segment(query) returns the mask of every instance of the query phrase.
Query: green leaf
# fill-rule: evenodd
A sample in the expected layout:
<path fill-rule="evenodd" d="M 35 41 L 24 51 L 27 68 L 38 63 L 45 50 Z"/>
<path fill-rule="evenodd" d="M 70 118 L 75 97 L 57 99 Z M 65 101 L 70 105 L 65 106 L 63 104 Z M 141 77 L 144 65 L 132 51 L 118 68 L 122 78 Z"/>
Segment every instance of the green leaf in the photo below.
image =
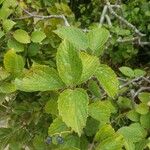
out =
<path fill-rule="evenodd" d="M 112 105 L 109 101 L 99 101 L 95 102 L 89 105 L 89 115 L 93 118 L 103 123 L 105 123 L 109 122 L 111 113 L 113 112 L 112 109 L 113 106 Z"/>
<path fill-rule="evenodd" d="M 146 75 L 146 72 L 143 70 L 139 69 L 135 69 L 134 71 L 135 77 L 138 77 Z"/>
<path fill-rule="evenodd" d="M 138 123 L 133 123 L 135 124 L 132 124 L 129 126 L 128 127 L 126 126 L 119 129 L 118 132 L 122 134 L 126 140 L 130 140 L 128 141 L 135 143 L 133 142 L 138 142 L 146 137 L 147 134 L 143 127 Z"/>
<path fill-rule="evenodd" d="M 100 122 L 96 120 L 91 117 L 88 117 L 86 124 L 86 126 L 84 130 L 86 135 L 89 136 L 94 136 L 98 130 L 99 128 Z"/>
<path fill-rule="evenodd" d="M 96 148 L 96 150 L 122 150 L 122 149 L 124 142 L 123 136 L 119 134 L 117 134 L 113 135 L 113 136 L 106 139 L 101 142 Z"/>
<path fill-rule="evenodd" d="M 66 149 L 64 148 L 69 148 L 66 150 L 75 150 L 70 148 L 77 148 L 77 150 L 80 150 L 80 138 L 76 135 L 69 135 L 64 139 L 66 141 L 64 143 L 61 147 L 60 145 L 60 150 L 63 148 Z"/>
<path fill-rule="evenodd" d="M 145 128 L 148 129 L 150 129 L 150 112 L 144 115 L 141 115 L 140 120 L 141 125 Z"/>
<path fill-rule="evenodd" d="M 11 30 L 16 23 L 14 21 L 7 19 L 8 20 L 4 20 L 3 23 L 3 29 L 7 32 Z"/>
<path fill-rule="evenodd" d="M 70 130 L 66 125 L 63 121 L 62 123 L 62 120 L 60 118 L 56 118 L 50 126 L 48 130 L 48 134 L 51 136 L 56 135 L 60 135 L 62 133 L 66 133 L 64 132 L 68 133 L 65 131 L 70 131 Z"/>
<path fill-rule="evenodd" d="M 62 27 L 58 29 L 54 32 L 61 38 L 64 39 L 66 39 L 70 42 L 78 49 L 87 49 L 88 45 L 87 38 L 84 32 L 80 29 L 73 27 Z"/>
<path fill-rule="evenodd" d="M 82 130 L 85 127 L 87 118 L 88 116 L 88 104 L 89 102 L 87 93 L 82 89 L 76 89 L 74 90 L 68 89 L 61 93 L 58 99 L 58 105 L 59 113 L 62 118 L 62 119 L 66 124 L 67 126 L 73 128 L 71 129 L 78 133 L 79 136 L 81 136 Z"/>
<path fill-rule="evenodd" d="M 137 113 L 138 112 L 140 114 L 147 114 L 149 112 L 149 108 L 148 105 L 141 103 L 137 105 L 135 109 Z"/>
<path fill-rule="evenodd" d="M 1 4 L 6 0 L 0 0 L 0 4 Z"/>
<path fill-rule="evenodd" d="M 9 141 L 12 136 L 12 129 L 10 128 L 2 128 L 1 126 L 0 131 L 0 149 L 3 150 L 4 150 L 7 145 L 8 145 Z"/>
<path fill-rule="evenodd" d="M 1 38 L 6 34 L 4 32 L 0 30 L 0 38 Z"/>
<path fill-rule="evenodd" d="M 57 67 L 59 74 L 61 78 L 64 82 L 68 86 L 76 84 L 79 80 L 81 76 L 82 72 L 82 63 L 80 57 L 79 59 L 79 55 L 74 46 L 70 43 L 68 41 L 64 40 L 60 45 L 58 49 L 56 59 L 57 63 Z"/>
<path fill-rule="evenodd" d="M 24 45 L 18 42 L 14 39 L 9 39 L 7 44 L 8 48 L 16 50 L 14 51 L 16 52 L 23 52 L 24 50 Z"/>
<path fill-rule="evenodd" d="M 33 33 L 32 31 L 31 37 L 31 41 L 35 43 L 41 43 L 46 37 L 45 33 L 42 31 L 34 31 Z"/>
<path fill-rule="evenodd" d="M 97 78 L 101 85 L 109 96 L 113 98 L 118 94 L 119 88 L 119 82 L 115 73 L 109 66 L 105 65 L 100 65 L 100 66 L 97 70 L 95 74 Z"/>
<path fill-rule="evenodd" d="M 80 52 L 80 60 L 81 58 L 83 68 L 81 77 L 79 81 L 79 83 L 82 83 L 89 79 L 89 78 L 93 76 L 97 69 L 99 65 L 99 59 L 95 56 L 93 56 L 83 52 Z"/>
<path fill-rule="evenodd" d="M 135 111 L 136 110 L 132 110 L 127 113 L 127 117 L 132 121 L 137 122 L 139 122 L 140 118 L 140 114 Z"/>
<path fill-rule="evenodd" d="M 46 149 L 46 145 L 44 141 L 44 137 L 41 135 L 35 135 L 33 139 L 33 143 L 34 149 L 39 150 L 41 150 Z"/>
<path fill-rule="evenodd" d="M 14 84 L 10 83 L 1 83 L 0 88 L 0 93 L 6 93 L 4 94 L 15 92 L 16 90 L 16 88 Z"/>
<path fill-rule="evenodd" d="M 9 50 L 4 56 L 4 66 L 7 71 L 15 75 L 19 75 L 23 70 L 24 66 L 24 62 L 22 57 L 21 56 L 16 54 L 14 50 Z"/>
<path fill-rule="evenodd" d="M 2 7 L 0 10 L 0 19 L 5 20 L 6 19 L 11 15 L 12 11 L 11 9 Z"/>
<path fill-rule="evenodd" d="M 108 138 L 113 136 L 115 133 L 115 131 L 110 124 L 106 124 L 102 126 L 96 134 L 94 140 L 98 142 L 98 141 L 102 141 Z"/>
<path fill-rule="evenodd" d="M 122 66 L 124 67 L 120 67 L 119 69 L 123 75 L 124 75 L 131 78 L 135 77 L 134 71 L 130 68 L 128 67 Z"/>
<path fill-rule="evenodd" d="M 88 37 L 89 47 L 91 51 L 91 54 L 98 56 L 102 54 L 104 49 L 104 45 L 107 41 L 110 35 L 108 30 L 104 28 L 98 27 L 96 28 L 95 28 L 88 33 Z"/>
<path fill-rule="evenodd" d="M 56 90 L 64 87 L 64 84 L 60 78 L 56 70 L 47 66 L 41 65 L 35 65 L 28 71 L 23 79 L 16 79 L 15 82 L 17 89 L 23 91 L 28 92 L 39 91 L 43 91 Z"/>
<path fill-rule="evenodd" d="M 40 44 L 36 43 L 31 43 L 28 48 L 28 56 L 32 57 L 37 55 L 40 50 L 41 46 L 40 48 Z"/>
<path fill-rule="evenodd" d="M 56 115 L 57 117 L 58 113 L 58 103 L 57 105 L 58 95 L 59 97 L 58 93 L 52 93 L 49 100 L 47 102 L 45 106 L 45 112 L 49 114 Z"/>
<path fill-rule="evenodd" d="M 13 35 L 14 38 L 19 42 L 25 44 L 30 43 L 30 37 L 26 31 L 21 29 L 19 29 L 15 31 Z"/>
<path fill-rule="evenodd" d="M 148 104 L 149 101 L 150 103 L 150 93 L 146 92 L 143 92 L 139 94 L 138 97 L 142 103 L 147 104 Z"/>
<path fill-rule="evenodd" d="M 129 140 L 125 140 L 124 145 L 126 149 L 127 150 L 137 150 L 135 148 L 135 144 Z"/>
<path fill-rule="evenodd" d="M 146 147 L 149 148 L 147 147 L 149 142 L 150 142 L 150 139 L 145 139 L 143 140 L 139 141 L 141 142 L 136 143 L 136 145 L 135 150 L 146 150 Z"/>
<path fill-rule="evenodd" d="M 131 101 L 129 98 L 120 96 L 118 99 L 117 103 L 121 109 L 127 109 L 131 108 L 132 110 L 132 106 Z"/>
<path fill-rule="evenodd" d="M 10 73 L 9 73 L 5 70 L 2 68 L 0 68 L 0 81 L 7 79 L 10 75 Z"/>
<path fill-rule="evenodd" d="M 88 88 L 91 93 L 96 97 L 101 98 L 101 92 L 100 88 L 98 84 L 95 80 L 90 80 L 88 83 Z"/>
<path fill-rule="evenodd" d="M 3 8 L 7 8 L 12 7 L 10 8 L 15 8 L 18 4 L 17 0 L 5 0 L 3 3 Z"/>

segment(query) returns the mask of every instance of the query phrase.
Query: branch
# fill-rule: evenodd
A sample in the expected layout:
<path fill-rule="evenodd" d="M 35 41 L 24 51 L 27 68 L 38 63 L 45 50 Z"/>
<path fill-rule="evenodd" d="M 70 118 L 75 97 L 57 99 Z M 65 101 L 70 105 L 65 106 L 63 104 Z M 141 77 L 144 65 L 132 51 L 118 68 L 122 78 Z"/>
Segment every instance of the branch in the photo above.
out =
<path fill-rule="evenodd" d="M 140 80 L 141 78 L 142 80 L 142 77 L 138 77 L 138 78 L 133 79 L 124 84 L 119 87 L 121 89 L 135 82 Z"/>
<path fill-rule="evenodd" d="M 120 37 L 117 39 L 117 42 L 121 43 L 132 42 L 136 41 L 140 38 L 138 37 L 136 37 L 123 39 Z"/>
<path fill-rule="evenodd" d="M 109 16 L 107 15 L 105 15 L 105 17 L 108 23 L 108 25 L 112 27 L 112 24 Z"/>
<path fill-rule="evenodd" d="M 116 14 L 112 8 L 110 3 L 109 0 L 105 0 L 108 8 L 111 14 L 114 16 L 118 19 L 125 24 L 134 31 L 137 35 L 141 37 L 142 36 L 146 36 L 146 35 L 142 33 L 133 25 L 123 18 L 117 14 Z"/>
<path fill-rule="evenodd" d="M 107 12 L 108 7 L 105 5 L 103 9 L 102 14 L 100 18 L 100 24 L 103 24 L 106 12 Z"/>
<path fill-rule="evenodd" d="M 127 38 L 122 39 L 120 36 L 116 41 L 116 42 L 121 43 L 129 43 L 127 42 L 131 43 L 129 42 L 134 43 L 142 46 L 145 45 L 150 45 L 150 42 L 142 42 L 139 37 Z"/>
<path fill-rule="evenodd" d="M 149 83 L 150 83 L 150 80 L 148 78 L 144 77 L 142 77 L 142 79 Z"/>
<path fill-rule="evenodd" d="M 23 17 L 14 19 L 16 20 L 20 20 L 30 18 L 38 18 L 42 20 L 45 19 L 50 19 L 54 18 L 59 19 L 63 19 L 65 26 L 70 26 L 70 25 L 67 20 L 65 16 L 63 15 L 50 15 L 46 16 L 38 15 L 31 13 L 28 11 L 22 8 L 22 9 L 28 16 Z"/>
<path fill-rule="evenodd" d="M 135 97 L 138 96 L 139 93 L 146 90 L 150 90 L 150 87 L 142 87 L 134 94 L 133 99 L 137 98 Z"/>

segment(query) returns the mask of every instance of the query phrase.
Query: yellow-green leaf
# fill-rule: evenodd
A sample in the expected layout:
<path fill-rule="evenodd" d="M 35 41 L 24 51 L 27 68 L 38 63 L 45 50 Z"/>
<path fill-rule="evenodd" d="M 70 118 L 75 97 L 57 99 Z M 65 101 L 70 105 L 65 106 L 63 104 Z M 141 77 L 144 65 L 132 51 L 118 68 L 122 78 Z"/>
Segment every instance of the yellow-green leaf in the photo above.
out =
<path fill-rule="evenodd" d="M 115 133 L 115 131 L 110 124 L 106 124 L 101 127 L 100 128 L 98 132 L 96 134 L 94 140 L 98 142 L 98 141 L 102 141 L 114 135 Z"/>
<path fill-rule="evenodd" d="M 128 67 L 124 66 L 123 66 L 124 67 L 120 67 L 119 69 L 123 75 L 127 76 L 128 77 L 133 78 L 135 76 L 134 72 L 135 71 Z"/>
<path fill-rule="evenodd" d="M 7 44 L 8 48 L 16 50 L 14 51 L 16 52 L 23 52 L 24 50 L 24 44 L 18 42 L 14 39 L 9 39 Z"/>
<path fill-rule="evenodd" d="M 98 27 L 96 28 L 95 28 L 88 33 L 88 38 L 89 46 L 91 53 L 92 54 L 98 56 L 102 54 L 104 49 L 104 45 L 107 41 L 110 35 L 108 30 L 104 28 Z"/>
<path fill-rule="evenodd" d="M 122 149 L 124 142 L 123 136 L 119 134 L 116 134 L 106 139 L 101 142 L 100 143 L 96 148 L 96 150 L 122 150 Z"/>
<path fill-rule="evenodd" d="M 134 123 L 129 126 L 125 126 L 119 129 L 118 132 L 122 134 L 126 140 L 129 140 L 131 142 L 138 142 L 146 137 L 147 133 L 142 126 L 138 123 Z"/>
<path fill-rule="evenodd" d="M 15 31 L 13 35 L 14 38 L 19 42 L 25 44 L 30 43 L 30 37 L 26 31 L 21 29 L 19 29 Z"/>
<path fill-rule="evenodd" d="M 147 114 L 149 111 L 149 106 L 147 104 L 141 103 L 137 105 L 135 109 L 137 113 L 138 112 L 140 114 Z"/>
<path fill-rule="evenodd" d="M 15 92 L 16 90 L 16 88 L 14 84 L 10 83 L 1 83 L 0 88 L 0 93 L 6 93 L 4 94 Z"/>
<path fill-rule="evenodd" d="M 63 133 L 70 130 L 64 122 L 61 122 L 63 121 L 59 118 L 56 118 L 50 126 L 48 130 L 48 134 L 51 136 L 54 135 L 58 135 L 62 133 L 63 131 Z"/>
<path fill-rule="evenodd" d="M 13 27 L 16 23 L 14 21 L 7 19 L 8 20 L 4 20 L 3 23 L 3 29 L 7 32 L 13 28 Z"/>
<path fill-rule="evenodd" d="M 95 102 L 89 105 L 89 115 L 93 118 L 103 123 L 108 123 L 110 120 L 110 116 L 113 111 L 112 112 L 112 107 L 113 107 L 111 103 L 108 101 L 98 101 L 96 102 Z"/>
<path fill-rule="evenodd" d="M 62 119 L 66 124 L 67 126 L 73 128 L 71 129 L 78 133 L 79 136 L 81 136 L 82 130 L 85 127 L 87 118 L 88 116 L 88 104 L 89 102 L 87 93 L 82 89 L 76 89 L 74 90 L 68 89 L 61 93 L 58 99 L 58 105 L 59 113 L 62 118 Z"/>
<path fill-rule="evenodd" d="M 23 79 L 16 79 L 15 82 L 17 89 L 23 91 L 29 92 L 38 91 L 42 91 L 57 90 L 62 88 L 65 87 L 64 83 L 62 81 L 59 76 L 57 72 L 54 68 L 51 68 L 47 66 L 41 65 L 35 65 L 28 71 Z"/>
<path fill-rule="evenodd" d="M 76 84 L 79 80 L 81 76 L 82 72 L 82 63 L 80 57 L 79 59 L 79 55 L 75 47 L 69 42 L 65 40 L 60 44 L 60 45 L 58 49 L 56 58 L 57 66 L 58 71 L 61 78 L 65 84 L 69 86 L 72 85 Z"/>
<path fill-rule="evenodd" d="M 16 54 L 14 50 L 9 50 L 4 56 L 4 66 L 7 71 L 15 75 L 19 75 L 23 70 L 24 66 L 24 62 L 22 57 L 20 55 Z"/>
<path fill-rule="evenodd" d="M 109 66 L 105 65 L 100 65 L 100 66 L 97 70 L 95 74 L 101 85 L 109 96 L 113 98 L 118 94 L 119 88 L 119 82 L 117 78 L 117 75 L 115 73 Z"/>
<path fill-rule="evenodd" d="M 0 68 L 0 81 L 4 80 L 10 76 L 10 73 L 9 73 L 5 70 L 2 68 Z"/>
<path fill-rule="evenodd" d="M 88 46 L 87 38 L 85 34 L 82 30 L 75 27 L 62 27 L 58 29 L 54 32 L 61 38 L 64 39 L 66 39 L 70 42 L 78 49 L 86 49 Z"/>
<path fill-rule="evenodd" d="M 90 55 L 84 52 L 80 52 L 80 60 L 81 58 L 83 68 L 81 77 L 79 81 L 79 83 L 82 83 L 89 79 L 89 78 L 93 76 L 97 69 L 99 65 L 99 59 L 95 56 Z"/>
<path fill-rule="evenodd" d="M 33 33 L 32 31 L 31 37 L 31 41 L 35 43 L 41 43 L 46 37 L 45 33 L 41 31 L 34 31 Z"/>

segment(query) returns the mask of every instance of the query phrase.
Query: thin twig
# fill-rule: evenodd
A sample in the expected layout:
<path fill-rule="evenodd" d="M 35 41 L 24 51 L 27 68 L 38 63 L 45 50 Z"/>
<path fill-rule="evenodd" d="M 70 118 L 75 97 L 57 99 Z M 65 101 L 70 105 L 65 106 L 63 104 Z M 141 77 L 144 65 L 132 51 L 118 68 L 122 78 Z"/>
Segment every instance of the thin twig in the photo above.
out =
<path fill-rule="evenodd" d="M 125 38 L 127 39 L 122 39 L 120 36 L 117 40 L 117 42 L 121 43 L 132 42 L 136 41 L 140 38 L 139 37 L 127 38 L 129 39 Z"/>
<path fill-rule="evenodd" d="M 150 83 L 150 80 L 148 78 L 144 77 L 142 77 L 142 79 L 149 83 Z"/>
<path fill-rule="evenodd" d="M 141 78 L 142 80 L 142 77 L 138 77 L 138 78 L 133 79 L 124 84 L 119 87 L 121 89 L 135 82 L 140 80 Z"/>
<path fill-rule="evenodd" d="M 105 15 L 105 17 L 107 21 L 109 26 L 112 27 L 112 25 L 110 17 L 107 15 Z"/>
<path fill-rule="evenodd" d="M 38 18 L 42 20 L 46 19 L 50 19 L 54 18 L 59 19 L 63 19 L 64 21 L 65 26 L 70 26 L 70 25 L 67 20 L 65 16 L 63 15 L 47 15 L 49 16 L 38 15 L 31 13 L 28 11 L 22 8 L 22 9 L 28 16 L 17 18 L 15 20 L 19 19 L 18 20 L 30 18 Z"/>
<path fill-rule="evenodd" d="M 135 104 L 136 104 L 134 100 L 134 96 L 135 92 L 134 89 L 131 89 L 130 92 L 131 96 L 131 100 L 132 108 L 134 109 L 135 108 Z"/>
<path fill-rule="evenodd" d="M 103 9 L 102 14 L 100 18 L 100 24 L 103 24 L 106 13 L 108 8 L 106 4 Z"/>
<path fill-rule="evenodd" d="M 142 36 L 146 36 L 146 35 L 142 33 L 133 25 L 123 18 L 117 14 L 116 14 L 112 8 L 110 3 L 109 0 L 105 0 L 109 10 L 111 14 L 121 21 L 122 22 L 132 29 L 137 35 L 141 37 Z"/>
<path fill-rule="evenodd" d="M 146 90 L 150 90 L 150 87 L 142 87 L 134 94 L 133 98 L 135 99 L 138 95 L 139 93 Z"/>
<path fill-rule="evenodd" d="M 143 46 L 144 45 L 150 45 L 150 42 L 142 42 L 139 37 L 136 37 L 123 39 L 120 37 L 116 40 L 116 42 L 121 43 L 129 43 L 127 42 L 131 43 L 130 42 Z"/>
<path fill-rule="evenodd" d="M 94 141 L 94 139 L 90 146 L 88 150 L 93 150 L 94 146 L 95 146 Z"/>

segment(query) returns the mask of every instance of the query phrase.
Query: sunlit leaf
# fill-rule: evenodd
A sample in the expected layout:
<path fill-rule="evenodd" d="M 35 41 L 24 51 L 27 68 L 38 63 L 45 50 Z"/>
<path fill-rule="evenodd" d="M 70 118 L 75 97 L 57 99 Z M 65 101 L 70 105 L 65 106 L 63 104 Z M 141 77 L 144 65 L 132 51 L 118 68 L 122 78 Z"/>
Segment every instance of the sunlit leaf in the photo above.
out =
<path fill-rule="evenodd" d="M 19 75 L 23 70 L 24 66 L 24 61 L 22 57 L 20 55 L 16 54 L 14 50 L 9 50 L 4 56 L 4 66 L 7 71 L 15 75 Z"/>
<path fill-rule="evenodd" d="M 104 49 L 104 45 L 107 41 L 110 35 L 108 30 L 104 28 L 98 27 L 96 28 L 95 28 L 88 33 L 88 38 L 89 46 L 91 53 L 92 54 L 98 56 L 102 54 Z"/>
<path fill-rule="evenodd" d="M 60 45 L 58 49 L 56 59 L 57 63 L 57 67 L 59 74 L 61 78 L 64 82 L 64 84 L 65 82 L 67 86 L 76 84 L 79 80 L 81 76 L 82 72 L 82 63 L 80 57 L 79 59 L 79 55 L 75 48 L 72 44 L 65 40 L 60 44 Z"/>
<path fill-rule="evenodd" d="M 118 94 L 119 88 L 119 82 L 115 73 L 109 66 L 105 65 L 100 65 L 100 66 L 97 70 L 95 74 L 97 78 L 101 85 L 109 96 L 113 98 Z"/>
<path fill-rule="evenodd" d="M 19 42 L 25 44 L 30 43 L 30 37 L 26 31 L 21 29 L 19 29 L 15 31 L 13 35 L 14 38 Z"/>
<path fill-rule="evenodd" d="M 86 122 L 88 115 L 88 102 L 89 104 L 88 96 L 84 90 L 82 89 L 78 89 L 72 90 L 68 89 L 61 93 L 58 99 L 58 105 L 59 113 L 62 118 L 62 119 L 66 124 L 67 126 L 73 128 L 71 129 L 78 133 L 79 136 L 81 136 L 82 131 L 86 124 Z"/>
<path fill-rule="evenodd" d="M 87 38 L 84 32 L 80 29 L 73 27 L 62 27 L 58 29 L 55 31 L 56 34 L 63 39 L 66 39 L 70 42 L 78 49 L 86 49 L 88 46 Z"/>
<path fill-rule="evenodd" d="M 47 66 L 41 65 L 35 65 L 28 71 L 23 79 L 16 79 L 15 82 L 17 89 L 23 91 L 29 92 L 38 91 L 43 91 L 56 90 L 64 87 L 64 84 L 58 75 L 57 71 L 54 69 Z"/>

